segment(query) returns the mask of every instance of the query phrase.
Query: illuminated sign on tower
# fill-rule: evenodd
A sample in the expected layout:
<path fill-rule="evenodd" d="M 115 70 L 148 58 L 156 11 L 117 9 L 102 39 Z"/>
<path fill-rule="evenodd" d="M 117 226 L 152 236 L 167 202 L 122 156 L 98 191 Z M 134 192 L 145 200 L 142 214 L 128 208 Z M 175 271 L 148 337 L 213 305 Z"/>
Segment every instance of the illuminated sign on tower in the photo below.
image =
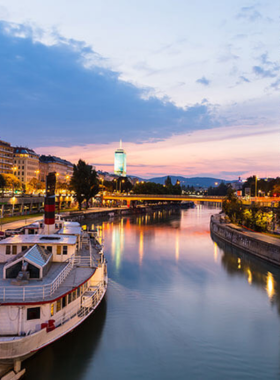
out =
<path fill-rule="evenodd" d="M 114 173 L 119 176 L 126 176 L 126 153 L 122 148 L 122 142 L 120 139 L 120 147 L 115 151 L 114 168 Z"/>

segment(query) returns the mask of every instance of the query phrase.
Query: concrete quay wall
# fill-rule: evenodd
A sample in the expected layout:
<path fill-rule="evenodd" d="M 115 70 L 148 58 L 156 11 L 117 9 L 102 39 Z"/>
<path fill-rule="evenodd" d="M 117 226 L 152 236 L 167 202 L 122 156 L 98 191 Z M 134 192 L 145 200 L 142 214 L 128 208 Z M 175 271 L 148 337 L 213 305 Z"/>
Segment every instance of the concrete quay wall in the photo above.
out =
<path fill-rule="evenodd" d="M 231 227 L 226 224 L 221 222 L 220 215 L 211 215 L 210 228 L 211 233 L 234 246 L 242 249 L 256 256 L 275 264 L 280 265 L 280 245 L 273 244 L 259 239 L 256 237 L 248 236 L 246 232 L 240 231 Z"/>

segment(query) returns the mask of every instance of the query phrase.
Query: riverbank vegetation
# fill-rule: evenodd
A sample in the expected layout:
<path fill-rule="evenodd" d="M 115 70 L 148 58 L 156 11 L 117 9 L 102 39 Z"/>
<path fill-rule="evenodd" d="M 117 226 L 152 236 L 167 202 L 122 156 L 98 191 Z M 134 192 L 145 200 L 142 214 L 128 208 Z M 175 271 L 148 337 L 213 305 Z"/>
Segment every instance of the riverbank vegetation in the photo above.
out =
<path fill-rule="evenodd" d="M 232 189 L 229 189 L 227 196 L 222 205 L 222 209 L 231 222 L 244 226 L 255 231 L 262 232 L 270 231 L 274 232 L 276 224 L 280 223 L 280 207 L 271 209 L 267 207 L 262 207 L 258 205 L 247 206 L 243 204 L 241 200 L 237 198 L 237 197 Z"/>
<path fill-rule="evenodd" d="M 70 187 L 75 193 L 75 197 L 79 205 L 79 210 L 83 209 L 82 208 L 82 204 L 85 200 L 86 208 L 88 208 L 88 201 L 92 198 L 98 193 L 99 189 L 99 183 L 96 172 L 91 165 L 86 164 L 83 160 L 80 159 L 77 165 L 74 165 L 73 174 L 70 181 Z"/>
<path fill-rule="evenodd" d="M 133 188 L 133 193 L 138 194 L 155 194 L 159 195 L 164 194 L 177 195 L 181 195 L 182 191 L 179 180 L 178 180 L 174 186 L 172 183 L 170 177 L 167 177 L 167 178 L 164 185 L 152 182 L 142 182 L 136 183 L 134 187 Z"/>

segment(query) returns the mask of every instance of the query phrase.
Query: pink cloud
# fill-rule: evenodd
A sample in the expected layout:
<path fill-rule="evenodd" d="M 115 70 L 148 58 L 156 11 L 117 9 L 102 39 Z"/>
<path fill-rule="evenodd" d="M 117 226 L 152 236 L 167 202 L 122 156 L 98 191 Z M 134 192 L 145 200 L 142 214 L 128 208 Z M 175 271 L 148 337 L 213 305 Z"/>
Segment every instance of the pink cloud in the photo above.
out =
<path fill-rule="evenodd" d="M 279 176 L 279 130 L 278 126 L 266 128 L 262 126 L 236 126 L 232 127 L 218 128 L 208 130 L 203 130 L 182 135 L 177 135 L 161 141 L 156 142 L 148 141 L 142 144 L 137 144 L 130 142 L 124 143 L 123 146 L 127 153 L 127 174 L 137 175 L 148 178 L 152 176 L 169 174 L 191 176 L 201 174 L 211 176 L 220 176 L 226 179 L 236 178 L 238 172 L 245 173 L 244 177 L 255 173 L 261 176 Z M 39 147 L 35 150 L 42 154 L 49 154 L 56 155 L 76 163 L 80 157 L 87 162 L 96 165 L 97 169 L 113 172 L 114 152 L 118 146 L 118 142 L 107 144 L 88 144 L 83 146 L 61 147 Z M 229 174 L 234 171 L 234 175 Z"/>

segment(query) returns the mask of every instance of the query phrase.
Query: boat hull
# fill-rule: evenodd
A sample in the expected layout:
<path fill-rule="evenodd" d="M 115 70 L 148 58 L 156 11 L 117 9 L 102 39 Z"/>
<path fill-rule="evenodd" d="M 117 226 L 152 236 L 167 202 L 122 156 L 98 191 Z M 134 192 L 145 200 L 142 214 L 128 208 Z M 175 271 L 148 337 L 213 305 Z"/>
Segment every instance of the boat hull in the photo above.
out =
<path fill-rule="evenodd" d="M 76 328 L 86 320 L 89 316 L 93 314 L 103 299 L 107 291 L 108 279 L 106 275 L 103 288 L 98 300 L 94 306 L 87 310 L 83 316 L 78 315 L 78 314 L 60 326 L 51 331 L 47 332 L 47 329 L 43 329 L 29 336 L 21 337 L 15 337 L 11 339 L 0 339 L 0 367 L 12 365 L 17 361 L 21 362 L 25 360 L 36 353 L 36 352 L 61 338 Z"/>

